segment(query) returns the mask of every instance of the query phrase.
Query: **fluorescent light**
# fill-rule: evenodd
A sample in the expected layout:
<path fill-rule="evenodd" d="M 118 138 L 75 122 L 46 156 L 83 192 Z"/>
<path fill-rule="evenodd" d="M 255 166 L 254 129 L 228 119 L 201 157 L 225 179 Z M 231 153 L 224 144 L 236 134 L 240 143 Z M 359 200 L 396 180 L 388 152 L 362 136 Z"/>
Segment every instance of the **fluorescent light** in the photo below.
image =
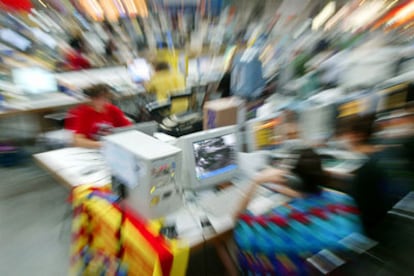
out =
<path fill-rule="evenodd" d="M 347 14 L 350 9 L 350 6 L 351 5 L 347 4 L 341 8 L 333 17 L 329 19 L 325 25 L 325 30 L 329 30 L 330 29 L 340 20 Z"/>
<path fill-rule="evenodd" d="M 331 16 L 334 14 L 336 6 L 336 2 L 331 0 L 313 20 L 312 23 L 312 30 L 316 30 L 320 28 L 329 18 Z"/>
<path fill-rule="evenodd" d="M 406 6 L 395 15 L 389 22 L 390 25 L 395 23 L 396 22 L 409 16 L 413 13 L 414 13 L 414 1 Z"/>

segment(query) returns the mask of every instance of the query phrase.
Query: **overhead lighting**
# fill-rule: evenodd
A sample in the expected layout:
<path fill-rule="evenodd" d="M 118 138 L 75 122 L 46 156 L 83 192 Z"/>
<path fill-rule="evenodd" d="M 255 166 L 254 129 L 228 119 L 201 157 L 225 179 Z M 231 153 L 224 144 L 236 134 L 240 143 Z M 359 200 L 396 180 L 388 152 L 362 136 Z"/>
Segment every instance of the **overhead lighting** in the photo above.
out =
<path fill-rule="evenodd" d="M 137 8 L 137 14 L 140 16 L 145 18 L 148 17 L 148 10 L 147 5 L 145 0 L 134 0 L 136 8 Z"/>
<path fill-rule="evenodd" d="M 312 23 L 312 30 L 317 30 L 334 14 L 336 7 L 336 2 L 331 0 L 313 20 Z"/>
<path fill-rule="evenodd" d="M 38 0 L 41 5 L 45 8 L 47 8 L 47 6 L 42 0 Z"/>
<path fill-rule="evenodd" d="M 335 25 L 347 14 L 350 9 L 350 8 L 349 4 L 347 4 L 341 8 L 336 14 L 329 19 L 325 25 L 325 30 L 329 30 L 330 29 Z"/>
<path fill-rule="evenodd" d="M 132 0 L 123 0 L 124 3 L 128 12 L 128 13 L 130 16 L 137 15 L 137 10 L 135 4 Z"/>
<path fill-rule="evenodd" d="M 98 21 L 103 20 L 104 16 L 104 13 L 101 7 L 97 1 L 95 0 L 81 0 L 80 3 L 83 9 L 93 20 L 97 20 Z"/>
<path fill-rule="evenodd" d="M 119 16 L 118 10 L 116 8 L 112 0 L 100 0 L 100 4 L 104 12 L 106 19 L 111 22 L 115 22 L 118 20 Z"/>
<path fill-rule="evenodd" d="M 408 18 L 410 18 L 413 16 L 414 12 L 414 2 L 411 2 L 411 3 L 407 5 L 402 9 L 398 12 L 396 14 L 388 23 L 391 25 L 395 23 L 399 23 L 399 21 L 403 21 Z"/>
<path fill-rule="evenodd" d="M 118 11 L 121 16 L 125 16 L 126 14 L 126 12 L 122 2 L 119 0 L 113 0 L 113 1 L 115 5 L 118 10 Z"/>
<path fill-rule="evenodd" d="M 368 27 L 380 16 L 383 14 L 386 2 L 382 0 L 378 0 L 376 1 L 372 1 L 368 2 L 364 5 L 352 11 L 352 12 L 344 21 L 343 27 L 348 29 L 346 30 L 354 31 L 358 31 Z"/>

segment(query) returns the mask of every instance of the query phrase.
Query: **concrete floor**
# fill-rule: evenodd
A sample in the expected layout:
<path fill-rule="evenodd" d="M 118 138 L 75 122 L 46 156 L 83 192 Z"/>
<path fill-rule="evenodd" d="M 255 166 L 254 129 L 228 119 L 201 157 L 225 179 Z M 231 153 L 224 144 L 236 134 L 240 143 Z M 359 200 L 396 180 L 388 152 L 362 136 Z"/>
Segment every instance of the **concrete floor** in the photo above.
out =
<path fill-rule="evenodd" d="M 70 237 L 70 217 L 65 217 L 70 207 L 66 201 L 69 191 L 53 179 L 47 173 L 36 166 L 32 159 L 28 158 L 25 164 L 11 168 L 0 168 L 0 275 L 17 276 L 29 275 L 34 276 L 59 276 L 68 274 Z M 187 275 L 225 275 L 224 269 L 213 248 L 206 248 L 191 257 Z"/>
<path fill-rule="evenodd" d="M 28 160 L 24 165 L 12 168 L 0 168 L 0 275 L 43 275 L 67 275 L 69 260 L 70 230 L 70 218 L 64 219 L 64 215 L 68 210 L 69 206 L 65 201 L 70 192 L 58 184 L 49 176 L 35 165 L 32 161 Z"/>

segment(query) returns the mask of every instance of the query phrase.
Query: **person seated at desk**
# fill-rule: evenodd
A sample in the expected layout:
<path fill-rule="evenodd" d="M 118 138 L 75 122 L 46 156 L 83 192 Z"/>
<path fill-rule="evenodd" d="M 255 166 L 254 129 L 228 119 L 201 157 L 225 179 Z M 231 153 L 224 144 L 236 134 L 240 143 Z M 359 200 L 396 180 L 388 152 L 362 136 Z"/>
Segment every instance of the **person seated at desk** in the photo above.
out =
<path fill-rule="evenodd" d="M 171 70 L 169 65 L 165 62 L 160 62 L 155 65 L 155 74 L 147 85 L 147 91 L 150 93 L 154 93 L 156 97 L 156 100 L 161 102 L 169 99 L 170 94 L 172 91 L 183 90 L 185 89 L 185 79 L 183 75 L 176 71 Z M 178 102 L 173 104 L 171 108 L 171 114 L 173 114 L 186 111 L 189 103 L 187 99 L 183 99 Z"/>
<path fill-rule="evenodd" d="M 272 187 L 275 191 L 293 198 L 303 198 L 305 201 L 307 196 L 318 195 L 323 191 L 319 186 L 324 184 L 327 180 L 327 175 L 323 173 L 321 160 L 317 154 L 311 149 L 302 149 L 300 150 L 291 152 L 298 156 L 297 160 L 290 160 L 292 164 L 291 168 L 268 168 L 260 172 L 252 181 L 251 185 L 241 201 L 238 209 L 234 214 L 234 221 L 240 221 L 243 215 L 247 213 L 246 209 L 255 194 L 258 187 L 263 184 L 268 183 L 279 184 Z M 227 246 L 223 243 L 215 243 L 216 249 L 227 270 L 229 275 L 240 275 L 238 270 L 235 266 L 228 252 Z M 250 273 L 253 275 L 274 275 L 274 273 L 263 274 Z M 236 222 L 235 235 L 240 230 Z M 244 250 L 239 243 L 237 246 L 238 250 Z M 246 275 L 250 275 L 248 272 Z"/>
<path fill-rule="evenodd" d="M 74 139 L 74 145 L 78 147 L 97 148 L 101 147 L 100 137 L 111 133 L 111 129 L 115 127 L 120 127 L 127 126 L 132 124 L 120 109 L 114 105 L 110 103 L 111 95 L 108 86 L 101 84 L 90 87 L 84 90 L 84 92 L 90 99 L 90 103 L 77 107 L 77 117 L 75 121 L 74 132 L 75 132 Z"/>
<path fill-rule="evenodd" d="M 244 212 L 256 191 L 258 186 L 267 183 L 279 184 L 279 186 L 274 186 L 273 189 L 282 194 L 292 197 L 306 197 L 306 195 L 319 194 L 321 190 L 320 185 L 324 185 L 328 180 L 328 175 L 323 171 L 321 159 L 315 151 L 309 148 L 297 150 L 292 151 L 293 154 L 298 156 L 297 160 L 290 160 L 294 165 L 289 168 L 269 168 L 262 171 L 254 178 L 250 189 L 245 195 L 245 197 L 236 215 L 237 216 Z"/>

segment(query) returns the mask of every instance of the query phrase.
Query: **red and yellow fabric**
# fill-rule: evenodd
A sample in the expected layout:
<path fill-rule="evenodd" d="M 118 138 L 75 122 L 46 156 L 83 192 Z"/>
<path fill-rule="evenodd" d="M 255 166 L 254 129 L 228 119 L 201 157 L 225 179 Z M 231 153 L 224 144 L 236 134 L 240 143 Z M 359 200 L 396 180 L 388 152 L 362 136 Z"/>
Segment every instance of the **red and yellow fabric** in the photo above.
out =
<path fill-rule="evenodd" d="M 128 275 L 148 275 L 159 276 L 170 275 L 174 276 L 185 275 L 188 260 L 189 248 L 181 242 L 168 240 L 159 234 L 153 223 L 142 218 L 127 206 L 113 202 L 111 193 L 94 190 L 87 187 L 78 187 L 73 190 L 74 217 L 72 227 L 71 264 L 71 275 L 79 275 L 90 268 L 91 259 L 101 261 L 110 269 L 112 264 L 119 262 Z M 109 270 L 110 275 L 118 275 L 114 270 Z M 108 276 L 108 269 L 106 269 L 104 274 Z M 120 228 L 122 218 L 123 222 Z"/>

